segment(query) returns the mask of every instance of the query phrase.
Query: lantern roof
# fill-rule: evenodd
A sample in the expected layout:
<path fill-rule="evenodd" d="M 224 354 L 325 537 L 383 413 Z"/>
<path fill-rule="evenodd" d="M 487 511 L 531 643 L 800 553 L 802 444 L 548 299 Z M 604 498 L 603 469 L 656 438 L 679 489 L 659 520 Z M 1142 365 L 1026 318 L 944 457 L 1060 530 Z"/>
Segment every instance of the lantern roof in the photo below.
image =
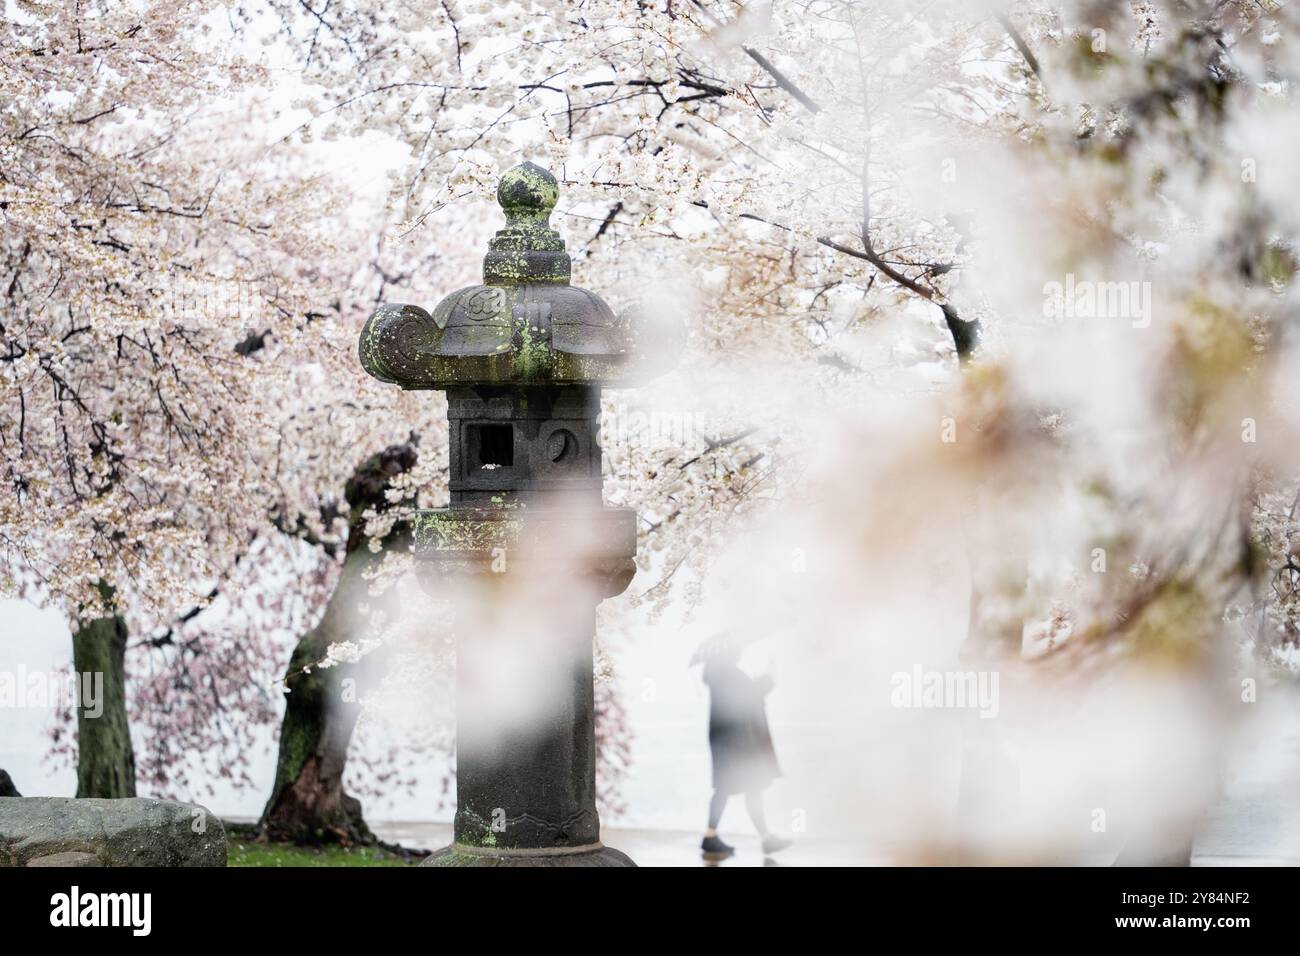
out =
<path fill-rule="evenodd" d="M 415 304 L 384 304 L 368 319 L 360 338 L 360 359 L 366 370 L 378 379 L 412 389 L 491 384 L 628 384 L 634 361 L 635 324 L 627 315 L 618 318 L 598 294 L 570 284 L 572 263 L 564 241 L 548 222 L 559 194 L 558 182 L 548 171 L 528 161 L 507 171 L 498 183 L 497 198 L 507 222 L 491 239 L 483 264 L 483 282 L 451 293 L 430 312 Z"/>

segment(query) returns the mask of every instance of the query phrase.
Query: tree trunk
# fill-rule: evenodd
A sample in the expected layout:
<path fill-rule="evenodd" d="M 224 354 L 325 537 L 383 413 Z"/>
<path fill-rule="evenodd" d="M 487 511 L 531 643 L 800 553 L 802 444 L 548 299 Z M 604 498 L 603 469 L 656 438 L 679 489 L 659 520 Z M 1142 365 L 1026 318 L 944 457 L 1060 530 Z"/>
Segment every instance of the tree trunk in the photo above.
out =
<path fill-rule="evenodd" d="M 115 615 L 96 618 L 80 623 L 73 635 L 74 667 L 81 690 L 77 707 L 78 741 L 78 798 L 118 798 L 136 796 L 135 765 L 126 708 L 124 659 L 127 637 L 127 628 L 123 617 Z"/>
<path fill-rule="evenodd" d="M 274 788 L 261 817 L 261 831 L 265 838 L 300 843 L 372 843 L 376 840 L 363 819 L 360 801 L 344 792 L 343 780 L 348 746 L 361 711 L 357 701 L 355 667 L 343 664 L 325 669 L 310 666 L 325 658 L 329 645 L 355 638 L 357 607 L 366 597 L 367 583 L 362 576 L 372 557 L 366 548 L 359 548 L 347 556 L 337 585 L 318 625 L 299 642 L 292 656 L 286 681 L 286 710 L 282 727 Z"/>
<path fill-rule="evenodd" d="M 8 773 L 0 768 L 0 797 L 21 797 Z"/>
<path fill-rule="evenodd" d="M 267 839 L 313 844 L 325 842 L 376 843 L 363 818 L 360 802 L 345 792 L 343 782 L 348 747 L 360 713 L 357 688 L 358 668 L 344 664 L 322 670 L 310 666 L 325 658 L 329 645 L 358 637 L 358 607 L 367 600 L 368 585 L 363 573 L 379 556 L 370 552 L 361 529 L 361 516 L 366 509 L 382 511 L 391 505 L 386 496 L 390 480 L 416 465 L 415 436 L 408 443 L 389 447 L 360 465 L 347 485 L 345 496 L 350 509 L 350 527 L 343 570 L 318 625 L 299 642 L 291 658 L 286 679 L 286 710 L 282 726 L 274 787 L 260 820 L 261 835 Z M 391 547 L 401 532 L 393 532 L 383 543 Z"/>

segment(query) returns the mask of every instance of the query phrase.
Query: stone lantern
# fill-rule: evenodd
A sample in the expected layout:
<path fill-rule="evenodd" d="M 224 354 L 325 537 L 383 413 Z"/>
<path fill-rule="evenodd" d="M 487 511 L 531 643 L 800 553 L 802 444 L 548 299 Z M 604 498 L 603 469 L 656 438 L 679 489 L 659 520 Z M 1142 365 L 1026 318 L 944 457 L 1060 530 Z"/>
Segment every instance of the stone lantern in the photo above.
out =
<path fill-rule="evenodd" d="M 599 419 L 601 386 L 630 384 L 639 375 L 634 322 L 616 316 L 598 295 L 570 284 L 571 260 L 548 218 L 558 196 L 557 180 L 542 168 L 527 162 L 503 174 L 496 195 L 508 221 L 489 242 L 481 284 L 454 291 L 430 313 L 414 305 L 382 305 L 360 334 L 360 361 L 371 375 L 406 389 L 438 389 L 447 393 L 450 507 L 417 513 L 412 522 L 417 557 L 431 563 L 429 588 L 451 598 L 456 614 L 457 698 L 457 802 L 453 845 L 435 853 L 425 865 L 634 865 L 625 854 L 602 845 L 595 797 L 593 643 L 596 604 L 625 590 L 635 571 L 636 513 L 603 505 Z M 534 664 L 539 702 L 521 719 L 505 719 L 491 692 L 495 676 L 524 655 Z M 539 596 L 535 611 L 527 595 Z"/>

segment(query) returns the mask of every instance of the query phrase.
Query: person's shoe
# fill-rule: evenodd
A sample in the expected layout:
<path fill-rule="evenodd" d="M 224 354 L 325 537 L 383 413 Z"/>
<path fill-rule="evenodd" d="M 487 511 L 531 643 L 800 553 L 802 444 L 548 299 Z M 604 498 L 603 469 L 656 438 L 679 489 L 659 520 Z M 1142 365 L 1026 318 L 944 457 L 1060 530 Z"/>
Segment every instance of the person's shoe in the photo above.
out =
<path fill-rule="evenodd" d="M 771 855 L 792 845 L 793 841 L 769 834 L 762 839 L 762 850 L 765 855 Z"/>
<path fill-rule="evenodd" d="M 735 851 L 734 847 L 724 843 L 719 837 L 704 837 L 701 845 L 702 855 L 707 860 L 721 860 L 734 855 Z"/>

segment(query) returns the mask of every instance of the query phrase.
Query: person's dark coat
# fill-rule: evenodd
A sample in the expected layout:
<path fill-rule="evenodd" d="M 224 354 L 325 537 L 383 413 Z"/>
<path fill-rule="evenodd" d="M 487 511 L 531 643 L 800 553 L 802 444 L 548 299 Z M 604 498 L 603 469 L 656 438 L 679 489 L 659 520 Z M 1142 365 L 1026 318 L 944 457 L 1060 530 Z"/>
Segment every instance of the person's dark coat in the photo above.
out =
<path fill-rule="evenodd" d="M 765 713 L 765 698 L 773 686 L 770 678 L 752 679 L 732 661 L 719 660 L 705 665 L 703 677 L 710 690 L 709 742 L 712 754 L 713 789 L 725 794 L 760 791 L 780 774 Z"/>

